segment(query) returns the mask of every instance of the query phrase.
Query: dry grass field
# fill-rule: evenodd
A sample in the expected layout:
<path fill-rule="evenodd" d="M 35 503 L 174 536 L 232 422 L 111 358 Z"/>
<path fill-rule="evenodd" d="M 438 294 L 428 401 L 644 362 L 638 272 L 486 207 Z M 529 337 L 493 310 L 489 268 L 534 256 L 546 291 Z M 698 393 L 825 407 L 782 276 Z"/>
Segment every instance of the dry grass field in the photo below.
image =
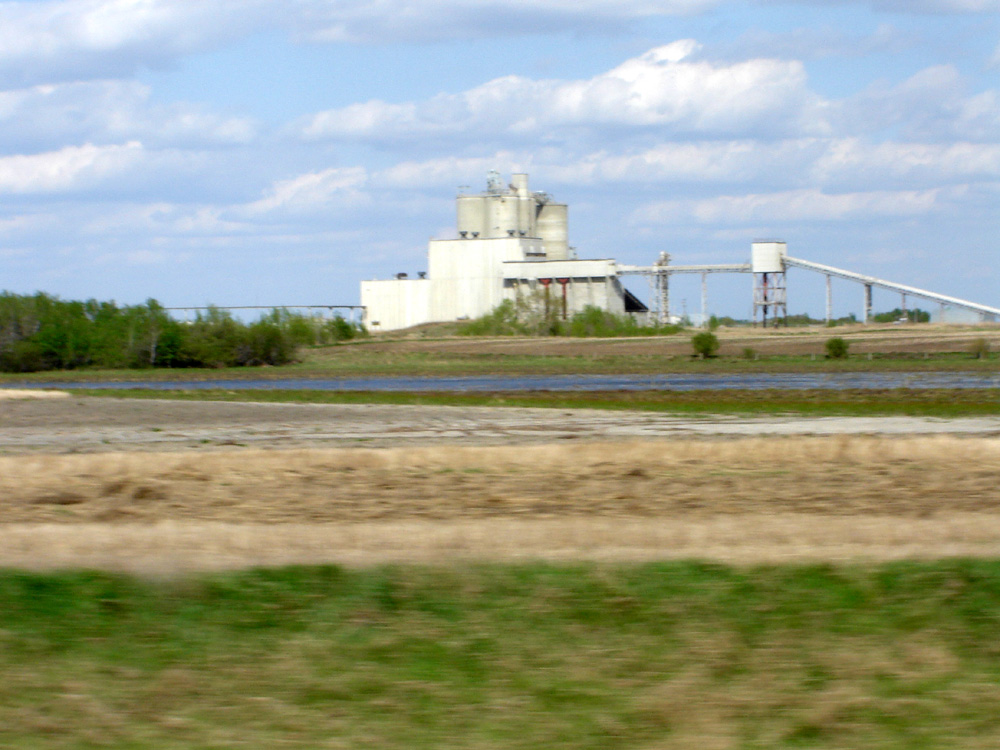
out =
<path fill-rule="evenodd" d="M 268 450 L 13 456 L 0 458 L 0 564 L 44 568 L 82 564 L 130 570 L 212 568 L 295 562 L 367 564 L 407 561 L 546 559 L 648 560 L 662 558 L 706 558 L 733 562 L 918 558 L 1000 554 L 1000 440 L 994 438 L 831 436 L 481 447 L 437 446 L 427 448 Z"/>
<path fill-rule="evenodd" d="M 725 441 L 660 441 L 500 447 L 445 447 L 366 450 L 227 451 L 211 453 L 148 453 L 11 457 L 0 459 L 0 512 L 7 523 L 44 522 L 55 523 L 187 520 L 276 523 L 336 523 L 381 520 L 457 520 L 503 517 L 530 518 L 605 517 L 673 518 L 762 513 L 809 513 L 836 516 L 877 515 L 920 517 L 959 512 L 1000 512 L 1000 440 L 946 437 L 888 438 L 838 436 L 830 438 L 755 438 Z"/>
<path fill-rule="evenodd" d="M 62 399 L 67 398 L 71 395 L 65 391 L 47 390 L 6 389 L 0 389 L 0 401 L 31 400 Z"/>

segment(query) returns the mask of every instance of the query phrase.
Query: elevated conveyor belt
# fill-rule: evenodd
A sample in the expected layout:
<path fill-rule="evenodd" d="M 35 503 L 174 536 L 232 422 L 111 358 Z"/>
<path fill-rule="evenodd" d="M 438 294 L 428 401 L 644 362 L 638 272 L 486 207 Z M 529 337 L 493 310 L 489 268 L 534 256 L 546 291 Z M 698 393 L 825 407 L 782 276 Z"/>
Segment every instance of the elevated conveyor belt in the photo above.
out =
<path fill-rule="evenodd" d="M 989 315 L 1000 316 L 1000 308 L 992 307 L 892 282 L 866 275 L 860 274 L 813 262 L 785 256 L 784 263 L 788 266 L 796 267 L 814 271 L 828 275 L 861 283 L 867 286 L 877 287 L 916 297 L 934 301 L 955 307 L 962 308 Z"/>
<path fill-rule="evenodd" d="M 639 275 L 666 275 L 678 273 L 750 273 L 752 269 L 749 263 L 741 264 L 680 265 L 659 265 L 649 266 L 617 265 L 618 273 L 624 275 L 630 274 Z"/>

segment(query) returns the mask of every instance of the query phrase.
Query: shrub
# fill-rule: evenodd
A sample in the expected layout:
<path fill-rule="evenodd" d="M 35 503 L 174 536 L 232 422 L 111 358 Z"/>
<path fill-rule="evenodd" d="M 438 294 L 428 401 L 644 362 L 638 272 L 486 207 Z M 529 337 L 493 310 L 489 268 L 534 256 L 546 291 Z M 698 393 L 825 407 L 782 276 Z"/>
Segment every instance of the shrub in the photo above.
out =
<path fill-rule="evenodd" d="M 756 350 L 751 347 L 745 347 L 742 351 L 741 355 L 743 359 L 750 360 L 755 359 L 757 355 Z"/>
<path fill-rule="evenodd" d="M 973 340 L 970 344 L 970 352 L 975 358 L 980 359 L 985 358 L 990 352 L 990 344 L 988 340 L 982 336 Z"/>
<path fill-rule="evenodd" d="M 903 320 L 907 320 L 910 322 L 925 323 L 930 321 L 930 313 L 919 308 L 904 311 L 902 308 L 896 308 L 890 311 L 872 314 L 871 318 L 872 322 L 879 323 L 893 323 Z"/>
<path fill-rule="evenodd" d="M 691 341 L 695 356 L 699 356 L 703 359 L 714 357 L 719 348 L 719 340 L 712 332 L 704 331 L 692 337 Z"/>
<path fill-rule="evenodd" d="M 517 301 L 507 300 L 503 302 L 486 315 L 463 324 L 459 330 L 460 335 L 526 335 L 588 337 L 618 337 L 668 335 L 676 333 L 681 329 L 674 325 L 641 325 L 631 314 L 617 315 L 596 306 L 588 306 L 565 321 L 561 319 L 561 313 L 550 299 L 547 312 L 544 295 L 535 293 L 520 296 Z"/>
<path fill-rule="evenodd" d="M 513 300 L 505 300 L 489 313 L 483 316 L 464 323 L 459 330 L 460 335 L 481 336 L 525 335 L 527 331 L 525 324 L 520 321 L 518 307 Z"/>
<path fill-rule="evenodd" d="M 337 315 L 326 324 L 326 332 L 330 339 L 335 342 L 344 341 L 366 336 L 368 332 L 361 325 L 348 321 L 339 315 Z"/>
<path fill-rule="evenodd" d="M 846 340 L 840 337 L 834 337 L 827 340 L 825 344 L 826 357 L 832 359 L 843 359 L 848 357 L 849 344 Z"/>

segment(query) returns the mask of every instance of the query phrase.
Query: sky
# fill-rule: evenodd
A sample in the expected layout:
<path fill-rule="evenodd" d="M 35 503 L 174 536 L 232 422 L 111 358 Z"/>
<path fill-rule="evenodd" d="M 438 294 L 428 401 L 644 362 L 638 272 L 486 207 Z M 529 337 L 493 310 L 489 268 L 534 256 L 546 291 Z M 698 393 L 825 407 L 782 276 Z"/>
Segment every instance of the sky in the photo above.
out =
<path fill-rule="evenodd" d="M 784 239 L 790 255 L 994 306 L 1000 299 L 1000 0 L 234 0 L 0 0 L 0 290 L 134 304 L 153 297 L 166 306 L 358 304 L 359 281 L 426 269 L 426 240 L 455 236 L 454 198 L 461 185 L 484 190 L 488 171 L 530 173 L 531 187 L 570 205 L 570 240 L 581 258 L 615 258 L 623 263 L 649 265 L 665 250 L 677 264 L 746 262 L 754 238 Z M 750 278 L 712 276 L 709 312 L 750 317 Z M 801 269 L 788 271 L 789 312 L 823 315 L 824 279 Z M 862 290 L 856 285 L 834 281 L 835 315 L 861 311 Z M 699 310 L 700 278 L 675 282 L 673 305 Z M 899 296 L 876 292 L 875 309 L 896 308 Z M 646 280 L 633 277 L 626 284 L 646 298 Z"/>

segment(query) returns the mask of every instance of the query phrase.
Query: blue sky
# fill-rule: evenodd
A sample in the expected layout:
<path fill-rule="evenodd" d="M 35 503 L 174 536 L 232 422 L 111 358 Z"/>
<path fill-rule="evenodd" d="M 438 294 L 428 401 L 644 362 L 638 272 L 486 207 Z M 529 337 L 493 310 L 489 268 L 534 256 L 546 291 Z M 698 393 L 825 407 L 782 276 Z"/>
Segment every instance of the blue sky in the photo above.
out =
<path fill-rule="evenodd" d="M 745 261 L 755 237 L 783 237 L 792 255 L 1000 306 L 1000 0 L 367 0 L 17 0 L 0 3 L 0 289 L 135 303 L 153 297 L 168 305 L 354 304 L 360 279 L 423 270 L 427 238 L 453 233 L 455 192 L 458 185 L 484 186 L 487 170 L 530 172 L 532 186 L 570 204 L 570 239 L 582 257 L 614 257 L 625 263 L 649 264 L 665 249 L 680 263 Z M 749 315 L 748 278 L 711 278 L 712 312 Z M 789 277 L 789 311 L 823 313 L 822 280 L 796 270 Z M 860 290 L 836 287 L 836 312 L 859 311 Z M 694 312 L 699 294 L 694 281 L 673 294 Z M 876 296 L 877 309 L 895 307 L 898 297 Z"/>

